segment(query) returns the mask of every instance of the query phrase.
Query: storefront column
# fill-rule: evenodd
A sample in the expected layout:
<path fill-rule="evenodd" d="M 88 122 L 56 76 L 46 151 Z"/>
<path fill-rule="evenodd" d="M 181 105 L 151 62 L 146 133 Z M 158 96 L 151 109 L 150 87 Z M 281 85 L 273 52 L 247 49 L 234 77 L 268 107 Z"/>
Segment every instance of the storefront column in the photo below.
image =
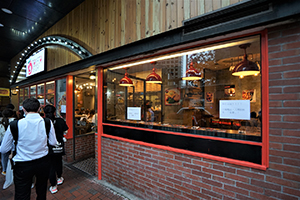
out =
<path fill-rule="evenodd" d="M 66 122 L 69 128 L 68 132 L 66 136 L 67 139 L 69 139 L 73 138 L 73 90 L 74 92 L 73 85 L 73 76 L 67 76 L 66 79 L 66 97 L 67 101 L 66 108 Z"/>
<path fill-rule="evenodd" d="M 98 180 L 100 180 L 102 179 L 101 166 L 101 142 L 103 131 L 103 91 L 103 69 L 98 69 L 98 77 L 97 81 L 98 89 L 97 96 L 98 94 L 98 100 L 97 105 L 98 105 L 97 109 L 98 117 L 97 124 L 98 122 L 98 132 L 96 133 L 97 139 L 97 158 L 98 176 Z"/>

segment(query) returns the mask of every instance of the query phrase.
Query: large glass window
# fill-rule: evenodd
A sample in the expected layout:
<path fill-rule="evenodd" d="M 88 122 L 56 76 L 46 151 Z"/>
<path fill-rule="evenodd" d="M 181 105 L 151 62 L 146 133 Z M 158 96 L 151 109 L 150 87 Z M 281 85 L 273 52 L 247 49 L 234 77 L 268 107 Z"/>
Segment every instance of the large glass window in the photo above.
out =
<path fill-rule="evenodd" d="M 66 117 L 66 79 L 61 79 L 56 81 L 56 109 L 57 115 L 65 119 Z M 54 83 L 51 83 L 51 81 L 48 87 L 46 86 L 47 91 L 52 91 L 52 85 L 54 88 Z"/>
<path fill-rule="evenodd" d="M 75 77 L 75 88 L 74 92 L 75 112 L 74 120 L 75 126 L 75 135 L 80 135 L 97 131 L 97 114 L 95 105 L 96 105 L 95 91 L 95 87 L 96 83 L 94 77 L 95 79 L 95 74 L 93 73 L 84 73 L 86 74 L 82 74 Z"/>
<path fill-rule="evenodd" d="M 261 141 L 261 86 L 260 63 L 260 36 L 249 37 L 181 51 L 155 58 L 156 62 L 151 63 L 143 60 L 135 63 L 129 63 L 125 66 L 114 66 L 104 71 L 104 122 L 110 123 L 184 133 L 257 141 Z M 78 103 L 80 99 L 78 95 Z"/>

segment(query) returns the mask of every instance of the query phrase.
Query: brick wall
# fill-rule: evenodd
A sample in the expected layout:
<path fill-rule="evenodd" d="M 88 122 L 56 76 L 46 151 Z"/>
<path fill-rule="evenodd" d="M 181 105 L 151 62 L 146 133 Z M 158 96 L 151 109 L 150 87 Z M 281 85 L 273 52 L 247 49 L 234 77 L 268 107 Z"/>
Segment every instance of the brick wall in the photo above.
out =
<path fill-rule="evenodd" d="M 269 89 L 270 127 L 269 131 L 270 147 L 270 166 L 266 171 L 245 167 L 167 151 L 106 138 L 102 138 L 102 175 L 103 179 L 118 187 L 119 187 L 144 199 L 230 199 L 277 199 L 300 200 L 300 103 L 299 99 L 300 85 L 300 22 L 296 23 L 277 27 L 268 30 L 269 34 Z"/>
<path fill-rule="evenodd" d="M 87 135 L 82 135 L 78 137 L 75 138 L 75 160 L 78 160 L 86 158 L 91 156 L 94 155 L 95 151 L 95 134 L 89 134 Z M 70 162 L 74 161 L 73 158 L 73 139 L 69 139 L 65 144 L 66 154 L 63 158 L 65 161 Z"/>

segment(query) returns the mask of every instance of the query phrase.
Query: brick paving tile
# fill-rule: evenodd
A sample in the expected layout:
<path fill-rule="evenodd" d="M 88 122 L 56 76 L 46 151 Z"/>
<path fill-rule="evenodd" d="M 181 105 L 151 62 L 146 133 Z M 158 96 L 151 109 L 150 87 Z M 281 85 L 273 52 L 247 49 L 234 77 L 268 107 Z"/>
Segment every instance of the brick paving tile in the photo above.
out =
<path fill-rule="evenodd" d="M 65 180 L 63 184 L 58 186 L 58 191 L 56 194 L 52 194 L 47 190 L 47 200 L 85 200 L 89 199 L 90 200 L 94 199 L 111 200 L 128 200 L 128 198 L 121 196 L 115 192 L 108 188 L 100 184 L 95 181 L 95 177 L 88 175 L 72 167 L 65 165 L 64 167 L 63 176 Z M 0 200 L 14 200 L 14 184 L 8 188 L 4 190 L 2 188 L 5 181 L 5 176 L 0 175 Z M 31 200 L 36 199 L 35 187 L 31 192 Z M 48 188 L 51 186 L 48 182 Z"/>

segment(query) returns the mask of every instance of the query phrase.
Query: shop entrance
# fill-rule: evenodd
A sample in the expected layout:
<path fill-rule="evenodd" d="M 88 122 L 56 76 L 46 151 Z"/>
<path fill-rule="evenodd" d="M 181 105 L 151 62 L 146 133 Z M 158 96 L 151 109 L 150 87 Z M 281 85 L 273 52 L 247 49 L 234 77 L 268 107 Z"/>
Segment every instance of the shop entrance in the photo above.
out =
<path fill-rule="evenodd" d="M 94 167 L 95 163 L 90 161 L 95 159 L 95 134 L 97 130 L 97 120 L 96 93 L 96 76 L 94 71 L 89 72 L 81 74 L 74 76 L 74 102 L 73 133 L 73 160 L 81 162 L 79 166 L 82 171 L 90 171 Z"/>

